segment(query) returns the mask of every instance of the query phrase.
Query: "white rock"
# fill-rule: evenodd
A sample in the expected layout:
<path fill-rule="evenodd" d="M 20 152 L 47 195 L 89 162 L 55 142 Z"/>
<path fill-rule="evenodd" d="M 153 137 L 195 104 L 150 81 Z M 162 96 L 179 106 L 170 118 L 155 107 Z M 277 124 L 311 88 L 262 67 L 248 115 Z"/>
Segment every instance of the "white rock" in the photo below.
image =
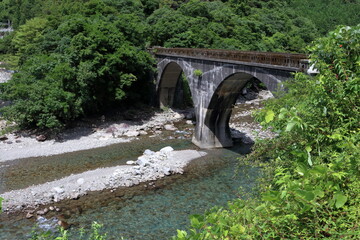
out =
<path fill-rule="evenodd" d="M 127 132 L 123 135 L 130 137 L 135 137 L 140 135 L 140 133 L 139 132 L 134 130 L 131 130 Z"/>
<path fill-rule="evenodd" d="M 126 164 L 130 165 L 134 165 L 135 163 L 135 161 L 129 160 L 131 161 L 127 161 Z"/>
<path fill-rule="evenodd" d="M 81 185 L 86 181 L 82 178 L 79 178 L 77 181 L 78 184 Z"/>
<path fill-rule="evenodd" d="M 144 156 L 140 156 L 140 158 L 139 156 L 136 162 L 138 165 L 145 167 L 150 165 L 150 163 L 148 159 Z"/>
<path fill-rule="evenodd" d="M 164 129 L 170 131 L 174 131 L 178 129 L 174 126 L 170 124 L 166 124 L 165 126 L 164 124 Z"/>
<path fill-rule="evenodd" d="M 171 169 L 169 167 L 165 167 L 164 169 L 163 167 L 163 173 L 168 176 L 171 175 Z"/>
<path fill-rule="evenodd" d="M 153 155 L 155 152 L 148 149 L 147 148 L 144 152 L 144 155 Z"/>
<path fill-rule="evenodd" d="M 166 154 L 171 152 L 175 150 L 170 146 L 168 146 L 163 148 L 159 151 L 162 153 L 165 153 Z"/>
<path fill-rule="evenodd" d="M 142 136 L 149 134 L 147 132 L 142 130 L 143 131 L 141 131 L 138 133 Z"/>
<path fill-rule="evenodd" d="M 186 124 L 191 125 L 193 125 L 193 121 L 192 120 L 188 120 L 187 119 Z"/>
<path fill-rule="evenodd" d="M 182 115 L 178 113 L 174 113 L 174 118 L 179 119 L 183 118 L 183 116 Z"/>
<path fill-rule="evenodd" d="M 77 192 L 73 192 L 70 194 L 70 198 L 74 200 L 76 200 L 80 198 L 80 194 Z"/>
<path fill-rule="evenodd" d="M 64 189 L 63 189 L 59 187 L 55 187 L 51 190 L 53 190 L 53 192 L 55 192 L 59 194 L 60 194 L 64 193 Z"/>

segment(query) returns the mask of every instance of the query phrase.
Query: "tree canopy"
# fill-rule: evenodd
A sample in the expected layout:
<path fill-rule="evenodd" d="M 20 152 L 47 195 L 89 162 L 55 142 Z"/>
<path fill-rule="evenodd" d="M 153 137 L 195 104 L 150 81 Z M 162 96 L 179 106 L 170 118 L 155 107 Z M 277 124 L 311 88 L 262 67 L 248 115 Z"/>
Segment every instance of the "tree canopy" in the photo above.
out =
<path fill-rule="evenodd" d="M 322 35 L 337 24 L 346 24 L 353 25 L 359 22 L 359 0 L 346 1 L 338 0 L 327 1 L 271 0 L 230 0 L 226 1 L 180 0 L 87 0 L 64 1 L 53 0 L 2 0 L 0 4 L 0 21 L 10 20 L 16 31 L 0 40 L 0 53 L 16 54 L 20 58 L 18 72 L 11 81 L 1 86 L 1 97 L 13 101 L 13 105 L 2 110 L 6 118 L 17 121 L 21 126 L 30 127 L 52 128 L 56 126 L 62 126 L 76 118 L 88 114 L 101 112 L 128 99 L 141 100 L 150 95 L 149 87 L 151 83 L 148 78 L 153 72 L 153 59 L 145 48 L 152 46 L 200 48 L 287 52 L 306 52 L 306 46 L 316 38 Z M 350 13 L 351 17 L 345 17 L 345 13 Z M 53 97 L 46 98 L 41 96 L 48 95 Z"/>

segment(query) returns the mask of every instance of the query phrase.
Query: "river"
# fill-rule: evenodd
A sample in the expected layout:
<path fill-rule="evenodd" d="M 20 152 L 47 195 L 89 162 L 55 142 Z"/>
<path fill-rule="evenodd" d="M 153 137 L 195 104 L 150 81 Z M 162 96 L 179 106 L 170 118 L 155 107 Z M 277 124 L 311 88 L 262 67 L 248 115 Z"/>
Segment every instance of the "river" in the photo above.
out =
<path fill-rule="evenodd" d="M 259 173 L 258 169 L 250 167 L 239 168 L 237 174 L 235 174 L 238 159 L 250 151 L 251 145 L 236 141 L 234 147 L 226 149 L 207 150 L 207 155 L 192 162 L 187 168 L 184 175 L 175 175 L 129 188 L 123 188 L 113 191 L 93 192 L 77 200 L 68 200 L 57 203 L 56 207 L 60 208 L 62 212 L 49 212 L 43 220 L 25 219 L 19 217 L 2 215 L 0 226 L 0 239 L 26 239 L 30 237 L 33 229 L 53 229 L 59 219 L 64 220 L 71 225 L 70 232 L 75 240 L 80 228 L 89 229 L 93 221 L 103 224 L 103 231 L 108 233 L 108 239 L 166 239 L 176 234 L 176 229 L 186 229 L 189 225 L 189 214 L 203 214 L 206 210 L 216 206 L 225 206 L 229 200 L 239 197 L 238 192 L 240 186 L 247 192 L 251 193 Z M 168 133 L 154 138 L 144 137 L 130 143 L 121 143 L 101 148 L 47 157 L 42 157 L 16 160 L 3 163 L 7 167 L 0 168 L 1 183 L 0 192 L 23 188 L 32 185 L 54 180 L 70 174 L 100 167 L 112 166 L 123 164 L 128 160 L 134 160 L 146 149 L 157 151 L 162 147 L 170 145 L 176 150 L 185 149 L 197 149 L 188 138 L 182 137 L 174 138 L 174 133 Z M 243 113 L 257 107 L 252 105 L 243 105 L 236 111 Z M 185 123 L 178 123 L 177 126 L 180 130 Z M 245 122 L 251 124 L 252 120 L 247 117 Z"/>

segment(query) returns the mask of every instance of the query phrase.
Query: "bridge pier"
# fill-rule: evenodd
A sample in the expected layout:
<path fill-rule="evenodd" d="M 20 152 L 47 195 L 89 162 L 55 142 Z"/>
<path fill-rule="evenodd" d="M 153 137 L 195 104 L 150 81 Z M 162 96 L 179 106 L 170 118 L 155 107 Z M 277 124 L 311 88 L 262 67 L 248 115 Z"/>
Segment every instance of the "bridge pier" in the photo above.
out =
<path fill-rule="evenodd" d="M 167 106 L 172 107 L 174 103 L 175 94 L 177 83 L 183 72 L 189 83 L 191 94 L 195 109 L 196 121 L 195 132 L 191 141 L 200 148 L 214 148 L 229 147 L 233 145 L 230 131 L 229 122 L 233 106 L 242 89 L 249 80 L 254 77 L 261 81 L 272 93 L 282 87 L 282 82 L 292 77 L 292 73 L 299 71 L 303 71 L 306 67 L 303 63 L 306 56 L 301 54 L 273 53 L 243 52 L 221 50 L 187 49 L 174 49 L 156 48 L 155 54 L 158 61 L 158 68 L 157 89 L 159 98 L 160 106 Z"/>
<path fill-rule="evenodd" d="M 201 110 L 195 111 L 196 115 L 197 123 L 195 127 L 195 131 L 192 140 L 193 143 L 197 146 L 204 149 L 229 147 L 233 146 L 233 142 L 231 136 L 230 129 L 228 124 L 232 109 L 223 109 L 219 111 L 218 109 L 212 109 L 202 108 Z M 206 117 L 207 116 L 213 116 L 211 117 Z M 214 116 L 216 116 L 214 120 Z"/>

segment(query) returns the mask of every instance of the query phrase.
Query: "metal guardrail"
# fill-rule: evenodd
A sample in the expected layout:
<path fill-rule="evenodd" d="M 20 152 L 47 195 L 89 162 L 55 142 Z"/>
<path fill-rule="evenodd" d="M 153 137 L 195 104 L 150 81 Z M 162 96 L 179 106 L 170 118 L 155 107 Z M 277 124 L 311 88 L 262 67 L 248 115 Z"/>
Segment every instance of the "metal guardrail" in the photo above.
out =
<path fill-rule="evenodd" d="M 153 49 L 155 55 L 163 55 L 161 54 L 170 55 L 187 56 L 196 57 L 204 59 L 216 59 L 231 60 L 243 62 L 248 62 L 266 64 L 273 65 L 296 68 L 304 70 L 309 68 L 309 63 L 307 55 L 301 54 L 280 53 L 266 52 L 244 51 L 225 50 L 209 49 L 183 48 L 170 48 L 154 47 Z"/>

